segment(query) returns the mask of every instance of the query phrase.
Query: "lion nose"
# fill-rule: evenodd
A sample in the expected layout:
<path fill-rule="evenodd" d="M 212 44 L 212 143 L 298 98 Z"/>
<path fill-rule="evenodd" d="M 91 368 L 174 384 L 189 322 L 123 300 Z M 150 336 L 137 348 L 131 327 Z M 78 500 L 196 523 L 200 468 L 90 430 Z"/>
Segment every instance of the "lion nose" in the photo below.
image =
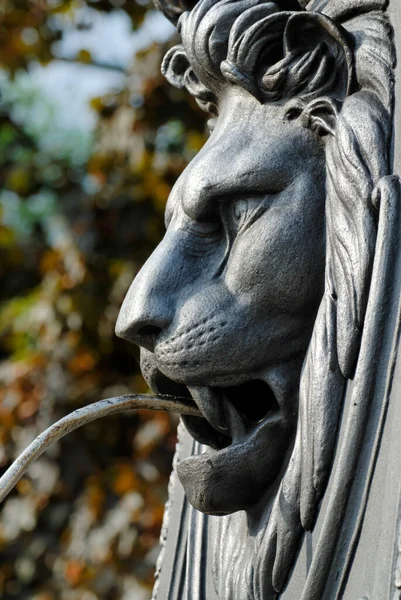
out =
<path fill-rule="evenodd" d="M 120 337 L 128 341 L 153 352 L 158 339 L 160 335 L 168 326 L 171 320 L 168 313 L 168 305 L 164 296 L 160 296 L 155 289 L 140 277 L 134 281 L 123 303 L 116 325 L 116 334 Z"/>
<path fill-rule="evenodd" d="M 166 330 L 172 321 L 171 292 L 169 285 L 171 278 L 171 269 L 165 269 L 157 248 L 154 253 L 143 267 L 134 280 L 125 298 L 119 314 L 116 326 L 116 333 L 119 337 L 153 352 L 159 336 Z"/>
<path fill-rule="evenodd" d="M 168 326 L 170 322 L 163 302 L 159 302 L 155 299 L 143 294 L 143 290 L 137 290 L 138 286 L 135 280 L 122 306 L 116 325 L 116 332 L 117 336 L 146 349 L 153 352 L 158 339 L 160 335 Z"/>

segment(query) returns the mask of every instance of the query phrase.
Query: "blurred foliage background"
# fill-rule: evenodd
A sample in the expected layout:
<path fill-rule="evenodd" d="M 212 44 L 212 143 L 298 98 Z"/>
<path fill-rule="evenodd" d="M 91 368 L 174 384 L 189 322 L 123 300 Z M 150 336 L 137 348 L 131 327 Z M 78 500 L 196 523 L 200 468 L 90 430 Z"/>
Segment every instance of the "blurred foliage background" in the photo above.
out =
<path fill-rule="evenodd" d="M 37 434 L 66 413 L 101 398 L 145 389 L 134 350 L 115 337 L 114 326 L 120 305 L 134 275 L 163 234 L 163 209 L 173 182 L 204 142 L 204 119 L 185 93 L 170 87 L 159 73 L 163 53 L 173 42 L 173 27 L 144 0 L 2 0 L 0 7 L 0 467 L 2 472 Z M 0 510 L 0 595 L 2 599 L 65 600 L 144 600 L 150 597 L 167 484 L 176 439 L 175 424 L 168 415 L 142 412 L 97 421 L 68 436 L 35 464 Z"/>

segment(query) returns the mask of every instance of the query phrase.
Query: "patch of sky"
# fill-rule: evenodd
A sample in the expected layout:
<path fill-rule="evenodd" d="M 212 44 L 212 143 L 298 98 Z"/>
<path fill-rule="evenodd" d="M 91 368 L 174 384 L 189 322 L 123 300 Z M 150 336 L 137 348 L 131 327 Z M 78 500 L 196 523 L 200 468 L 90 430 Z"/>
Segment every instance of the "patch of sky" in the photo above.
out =
<path fill-rule="evenodd" d="M 89 154 L 92 142 L 92 132 L 95 119 L 94 115 L 81 115 L 81 102 L 88 97 L 80 98 L 78 93 L 72 94 L 68 105 L 56 100 L 68 97 L 71 90 L 67 80 L 53 62 L 46 69 L 36 64 L 32 64 L 29 72 L 22 71 L 16 74 L 14 81 L 7 80 L 3 81 L 0 108 L 10 112 L 13 120 L 22 126 L 27 133 L 33 138 L 41 151 L 61 160 L 67 160 L 73 165 L 78 165 L 84 162 Z"/>
<path fill-rule="evenodd" d="M 32 62 L 28 71 L 18 72 L 12 82 L 4 73 L 0 73 L 1 100 L 0 107 L 10 110 L 13 117 L 37 142 L 42 151 L 50 152 L 57 158 L 70 160 L 72 164 L 82 164 L 88 157 L 93 141 L 93 134 L 96 123 L 96 114 L 89 104 L 91 98 L 118 91 L 123 88 L 126 76 L 124 71 L 129 65 L 135 52 L 155 41 L 165 41 L 172 35 L 173 27 L 163 16 L 155 11 L 150 12 L 138 31 L 133 32 L 130 19 L 124 11 L 118 10 L 102 13 L 90 8 L 79 9 L 57 17 L 53 27 L 63 29 L 63 39 L 54 46 L 55 60 L 44 66 Z M 72 61 L 84 50 L 89 53 L 96 66 Z"/>
<path fill-rule="evenodd" d="M 177 120 L 171 120 L 159 128 L 156 135 L 155 144 L 158 151 L 161 152 L 177 151 L 181 146 L 184 134 L 184 127 L 182 122 Z"/>
<path fill-rule="evenodd" d="M 164 42 L 172 36 L 174 28 L 160 12 L 152 11 L 147 14 L 142 25 L 137 31 L 133 32 L 131 22 L 127 14 L 121 10 L 115 10 L 108 13 L 103 13 L 88 7 L 83 7 L 71 13 L 62 13 L 54 17 L 53 26 L 63 31 L 63 36 L 61 40 L 53 45 L 54 55 L 59 58 L 70 59 L 76 57 L 82 49 L 89 52 L 93 60 L 99 64 L 104 64 L 125 70 L 132 59 L 134 53 L 154 42 Z"/>
<path fill-rule="evenodd" d="M 16 234 L 19 239 L 28 239 L 31 234 L 34 227 L 37 223 L 46 224 L 50 216 L 56 214 L 57 199 L 55 194 L 48 190 L 42 190 L 29 198 L 29 202 L 20 198 L 16 193 L 8 190 L 4 190 L 0 192 L 0 210 L 1 220 L 4 225 L 11 228 Z"/>

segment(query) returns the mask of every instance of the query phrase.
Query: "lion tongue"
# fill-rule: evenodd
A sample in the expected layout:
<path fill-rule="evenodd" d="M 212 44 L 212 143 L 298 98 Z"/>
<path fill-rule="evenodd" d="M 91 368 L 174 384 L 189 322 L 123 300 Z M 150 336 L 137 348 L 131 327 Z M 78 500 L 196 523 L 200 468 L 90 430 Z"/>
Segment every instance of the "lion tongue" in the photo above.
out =
<path fill-rule="evenodd" d="M 206 419 L 216 430 L 226 434 L 228 433 L 228 426 L 225 408 L 226 403 L 213 388 L 205 387 L 188 387 L 190 393 L 194 401 Z"/>

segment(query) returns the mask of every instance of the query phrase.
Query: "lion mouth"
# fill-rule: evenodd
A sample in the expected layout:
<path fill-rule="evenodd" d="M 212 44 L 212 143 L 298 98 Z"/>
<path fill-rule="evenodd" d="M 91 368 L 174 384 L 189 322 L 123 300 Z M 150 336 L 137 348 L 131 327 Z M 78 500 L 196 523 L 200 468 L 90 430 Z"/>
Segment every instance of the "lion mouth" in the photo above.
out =
<path fill-rule="evenodd" d="M 243 439 L 268 419 L 279 412 L 279 405 L 273 392 L 266 382 L 259 380 L 251 380 L 238 385 L 217 387 L 203 386 L 188 386 L 175 382 L 159 372 L 151 384 L 157 393 L 185 397 L 194 401 L 202 413 L 204 417 L 181 416 L 187 429 L 195 440 L 216 450 L 225 448 Z"/>

